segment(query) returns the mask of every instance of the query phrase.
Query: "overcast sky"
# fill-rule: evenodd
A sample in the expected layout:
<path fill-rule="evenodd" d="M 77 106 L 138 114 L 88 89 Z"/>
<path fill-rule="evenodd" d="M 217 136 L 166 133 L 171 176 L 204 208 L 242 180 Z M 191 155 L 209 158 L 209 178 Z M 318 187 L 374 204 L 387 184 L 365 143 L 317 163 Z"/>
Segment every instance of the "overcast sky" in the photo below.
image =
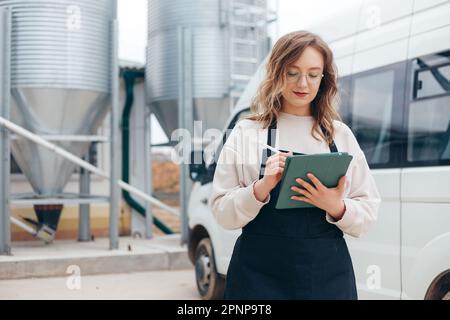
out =
<path fill-rule="evenodd" d="M 291 31 L 302 29 L 306 29 L 312 25 L 325 21 L 330 16 L 351 6 L 360 1 L 360 0 L 293 0 L 278 0 L 278 20 L 272 35 L 276 38 Z M 147 39 L 147 0 L 119 0 L 119 6 L 118 10 L 120 27 L 120 58 L 143 63 L 145 62 L 145 51 Z M 270 7 L 275 7 L 276 0 L 270 0 Z"/>
<path fill-rule="evenodd" d="M 307 29 L 311 26 L 322 22 L 326 23 L 327 18 L 349 7 L 357 4 L 360 0 L 277 0 L 268 0 L 271 8 L 277 9 L 278 15 L 278 21 L 272 26 L 270 35 L 276 39 L 285 34 L 294 30 Z M 145 64 L 147 37 L 147 0 L 118 0 L 118 13 L 120 28 L 119 43 L 120 47 L 119 52 L 121 59 Z M 152 132 L 152 143 L 156 144 L 168 141 L 156 120 L 153 117 L 152 122 L 153 129 Z"/>

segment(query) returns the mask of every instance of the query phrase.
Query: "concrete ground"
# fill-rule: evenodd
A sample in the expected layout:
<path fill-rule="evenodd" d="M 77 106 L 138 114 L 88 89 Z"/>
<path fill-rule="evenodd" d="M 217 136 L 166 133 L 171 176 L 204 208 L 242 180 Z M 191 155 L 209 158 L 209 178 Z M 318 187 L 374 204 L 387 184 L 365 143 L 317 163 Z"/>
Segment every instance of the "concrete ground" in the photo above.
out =
<path fill-rule="evenodd" d="M 29 242 L 12 242 L 12 256 L 0 256 L 0 299 L 118 299 L 185 300 L 199 299 L 196 286 L 194 268 L 188 257 L 186 244 L 181 245 L 180 234 L 157 237 L 150 240 L 127 237 L 119 238 L 119 250 L 109 250 L 109 240 L 104 238 L 82 243 L 75 241 L 59 240 L 47 246 L 40 241 Z"/>
<path fill-rule="evenodd" d="M 119 239 L 119 250 L 109 250 L 109 242 L 108 238 L 96 239 L 95 241 L 82 243 L 68 240 L 58 240 L 48 246 L 39 241 L 29 242 L 12 242 L 12 256 L 0 256 L 0 280 L 6 280 L 36 278 L 63 277 L 72 272 L 68 268 L 73 266 L 78 267 L 83 275 L 118 274 L 171 270 L 185 270 L 193 267 L 188 258 L 186 245 L 180 245 L 180 236 L 177 234 L 169 236 L 157 237 L 150 240 L 126 237 Z"/>
<path fill-rule="evenodd" d="M 157 271 L 138 273 L 83 276 L 79 278 L 71 276 L 56 278 L 25 279 L 19 280 L 0 280 L 0 300 L 14 300 L 18 299 L 33 300 L 53 299 L 66 300 L 82 299 L 91 300 L 127 300 L 131 299 L 136 300 L 196 300 L 200 299 L 197 291 L 193 269 L 175 271 Z"/>

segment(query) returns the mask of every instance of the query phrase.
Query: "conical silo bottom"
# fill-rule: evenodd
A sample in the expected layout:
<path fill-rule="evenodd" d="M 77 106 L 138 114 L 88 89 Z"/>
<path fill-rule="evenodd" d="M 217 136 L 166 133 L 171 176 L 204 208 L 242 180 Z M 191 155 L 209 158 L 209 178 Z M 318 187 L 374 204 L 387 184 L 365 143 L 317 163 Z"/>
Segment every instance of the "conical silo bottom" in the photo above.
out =
<path fill-rule="evenodd" d="M 55 231 L 56 231 L 58 226 L 61 214 L 63 209 L 63 205 L 34 205 L 34 208 L 39 224 L 45 225 Z"/>
<path fill-rule="evenodd" d="M 12 153 L 17 163 L 21 170 L 27 178 L 34 191 L 39 198 L 48 197 L 54 198 L 62 194 L 66 185 L 73 175 L 76 174 L 77 165 L 72 162 L 67 160 L 61 156 L 45 148 L 25 139 L 19 138 L 11 143 L 11 147 Z M 59 147 L 80 158 L 84 156 L 88 153 L 90 144 L 89 142 L 58 142 L 50 141 Z"/>
<path fill-rule="evenodd" d="M 74 141 L 69 137 L 94 135 L 103 121 L 108 110 L 110 94 L 87 90 L 52 88 L 13 88 L 12 95 L 11 117 L 12 121 L 30 131 L 41 136 L 48 136 L 51 142 L 64 149 L 77 157 L 87 155 L 91 141 Z M 37 195 L 42 196 L 55 197 L 62 193 L 67 183 L 77 167 L 74 163 L 65 159 L 44 147 L 26 139 L 18 137 L 11 142 L 11 150 L 18 165 L 27 178 Z"/>

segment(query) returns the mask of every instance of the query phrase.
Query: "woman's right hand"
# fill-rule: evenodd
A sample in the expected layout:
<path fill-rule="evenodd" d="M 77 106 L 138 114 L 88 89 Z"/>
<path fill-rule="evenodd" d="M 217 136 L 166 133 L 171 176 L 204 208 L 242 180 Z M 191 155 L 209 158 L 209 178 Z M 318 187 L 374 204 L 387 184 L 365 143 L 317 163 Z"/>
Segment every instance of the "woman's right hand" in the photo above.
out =
<path fill-rule="evenodd" d="M 254 192 L 257 199 L 262 202 L 266 199 L 269 193 L 274 189 L 281 179 L 284 171 L 286 158 L 294 153 L 290 152 L 288 153 L 278 153 L 272 156 L 267 159 L 263 178 L 256 183 L 254 187 Z"/>

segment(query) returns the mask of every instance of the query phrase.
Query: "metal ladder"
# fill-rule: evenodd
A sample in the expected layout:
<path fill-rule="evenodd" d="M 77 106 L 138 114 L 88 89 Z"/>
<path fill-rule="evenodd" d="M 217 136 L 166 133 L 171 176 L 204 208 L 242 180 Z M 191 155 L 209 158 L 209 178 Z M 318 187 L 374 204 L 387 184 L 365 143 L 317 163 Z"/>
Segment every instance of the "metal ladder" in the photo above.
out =
<path fill-rule="evenodd" d="M 270 13 L 267 4 L 267 0 L 228 0 L 228 24 L 229 64 L 230 71 L 229 74 L 229 91 L 230 113 L 234 107 L 235 103 L 240 97 L 246 86 L 262 61 L 267 53 L 268 49 L 267 36 L 267 30 L 268 18 Z"/>

